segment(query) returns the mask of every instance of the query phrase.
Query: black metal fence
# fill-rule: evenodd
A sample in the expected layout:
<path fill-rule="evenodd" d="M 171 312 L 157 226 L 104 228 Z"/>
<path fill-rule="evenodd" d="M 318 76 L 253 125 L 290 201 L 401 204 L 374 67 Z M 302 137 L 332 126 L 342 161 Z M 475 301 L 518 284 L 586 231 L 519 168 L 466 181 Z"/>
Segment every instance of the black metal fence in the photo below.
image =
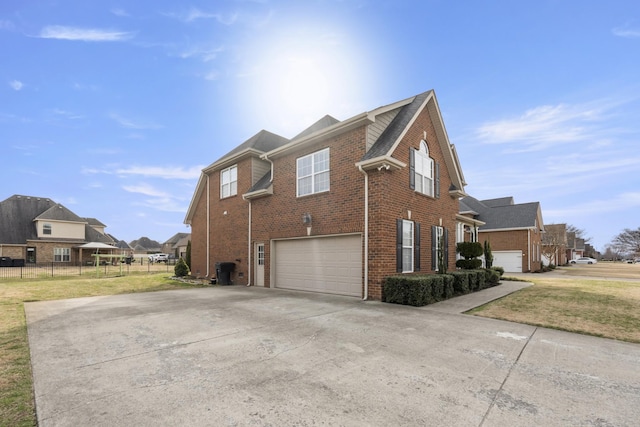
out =
<path fill-rule="evenodd" d="M 176 260 L 172 259 L 167 262 L 153 263 L 143 262 L 142 264 L 140 261 L 131 263 L 121 262 L 106 262 L 99 265 L 78 264 L 65 262 L 33 263 L 26 263 L 20 266 L 0 267 L 0 280 L 5 279 L 33 279 L 57 277 L 89 276 L 92 277 L 114 277 L 132 274 L 147 273 L 168 273 L 173 274 Z"/>

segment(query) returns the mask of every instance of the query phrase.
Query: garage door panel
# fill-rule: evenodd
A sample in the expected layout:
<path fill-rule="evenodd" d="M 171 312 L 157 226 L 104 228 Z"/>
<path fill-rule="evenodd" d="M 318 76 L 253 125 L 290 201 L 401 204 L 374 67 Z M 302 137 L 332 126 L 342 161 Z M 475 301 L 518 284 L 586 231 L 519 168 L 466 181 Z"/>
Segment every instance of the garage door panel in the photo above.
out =
<path fill-rule="evenodd" d="M 361 296 L 362 286 L 361 238 L 358 234 L 348 236 L 337 236 L 317 238 L 275 241 L 275 257 L 274 261 L 275 271 L 275 287 L 290 289 L 357 296 Z"/>
<path fill-rule="evenodd" d="M 492 253 L 494 258 L 493 263 L 494 266 L 499 266 L 504 268 L 505 272 L 516 273 L 522 272 L 522 250 L 515 250 L 513 251 L 493 251 Z"/>

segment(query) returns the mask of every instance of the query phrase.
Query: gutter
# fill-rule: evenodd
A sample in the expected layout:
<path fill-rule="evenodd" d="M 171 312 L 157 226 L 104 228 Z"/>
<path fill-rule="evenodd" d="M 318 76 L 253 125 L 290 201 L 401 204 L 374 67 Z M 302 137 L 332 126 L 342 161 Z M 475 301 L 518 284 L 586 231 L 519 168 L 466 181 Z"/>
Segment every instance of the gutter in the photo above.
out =
<path fill-rule="evenodd" d="M 252 260 L 251 256 L 252 240 L 252 233 L 251 235 L 252 227 L 252 205 L 251 200 L 249 200 L 248 215 L 248 254 L 247 258 L 248 262 L 248 267 L 247 265 L 248 271 L 247 286 L 251 286 L 251 277 L 252 279 L 251 272 Z"/>
<path fill-rule="evenodd" d="M 365 181 L 364 213 L 364 292 L 363 301 L 366 301 L 368 298 L 368 255 L 369 237 L 368 214 L 368 199 L 369 195 L 368 188 L 368 175 L 366 171 L 362 168 L 362 165 L 358 165 L 359 171 L 364 175 Z"/>
<path fill-rule="evenodd" d="M 207 221 L 207 227 L 206 250 L 206 273 L 205 277 L 209 278 L 210 270 L 210 223 L 211 219 L 210 212 L 210 177 L 207 173 L 207 215 L 206 213 Z"/>

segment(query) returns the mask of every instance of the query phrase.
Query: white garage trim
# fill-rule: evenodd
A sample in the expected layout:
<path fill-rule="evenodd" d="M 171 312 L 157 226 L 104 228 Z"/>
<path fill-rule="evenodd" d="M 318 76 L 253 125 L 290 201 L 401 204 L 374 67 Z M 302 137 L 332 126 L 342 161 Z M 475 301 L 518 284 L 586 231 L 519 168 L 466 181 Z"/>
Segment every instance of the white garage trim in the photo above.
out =
<path fill-rule="evenodd" d="M 363 270 L 362 241 L 362 234 L 356 234 L 321 236 L 306 238 L 272 240 L 271 273 L 272 282 L 276 288 L 297 290 L 344 295 L 362 297 L 362 274 Z"/>
<path fill-rule="evenodd" d="M 510 251 L 492 251 L 493 259 L 492 266 L 499 266 L 503 268 L 505 272 L 518 273 L 522 273 L 522 250 L 514 250 Z"/>

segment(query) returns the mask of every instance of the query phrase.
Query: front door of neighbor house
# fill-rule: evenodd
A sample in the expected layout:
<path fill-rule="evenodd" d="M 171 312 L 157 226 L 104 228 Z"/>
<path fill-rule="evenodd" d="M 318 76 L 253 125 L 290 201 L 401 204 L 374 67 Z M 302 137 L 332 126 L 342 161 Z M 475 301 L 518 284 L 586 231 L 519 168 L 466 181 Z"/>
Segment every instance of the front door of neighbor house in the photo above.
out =
<path fill-rule="evenodd" d="M 257 286 L 264 287 L 264 274 L 265 254 L 265 250 L 264 243 L 256 243 L 255 248 L 255 276 L 254 285 Z"/>
<path fill-rule="evenodd" d="M 34 247 L 27 247 L 26 252 L 26 262 L 29 263 L 36 263 L 36 248 Z"/>

